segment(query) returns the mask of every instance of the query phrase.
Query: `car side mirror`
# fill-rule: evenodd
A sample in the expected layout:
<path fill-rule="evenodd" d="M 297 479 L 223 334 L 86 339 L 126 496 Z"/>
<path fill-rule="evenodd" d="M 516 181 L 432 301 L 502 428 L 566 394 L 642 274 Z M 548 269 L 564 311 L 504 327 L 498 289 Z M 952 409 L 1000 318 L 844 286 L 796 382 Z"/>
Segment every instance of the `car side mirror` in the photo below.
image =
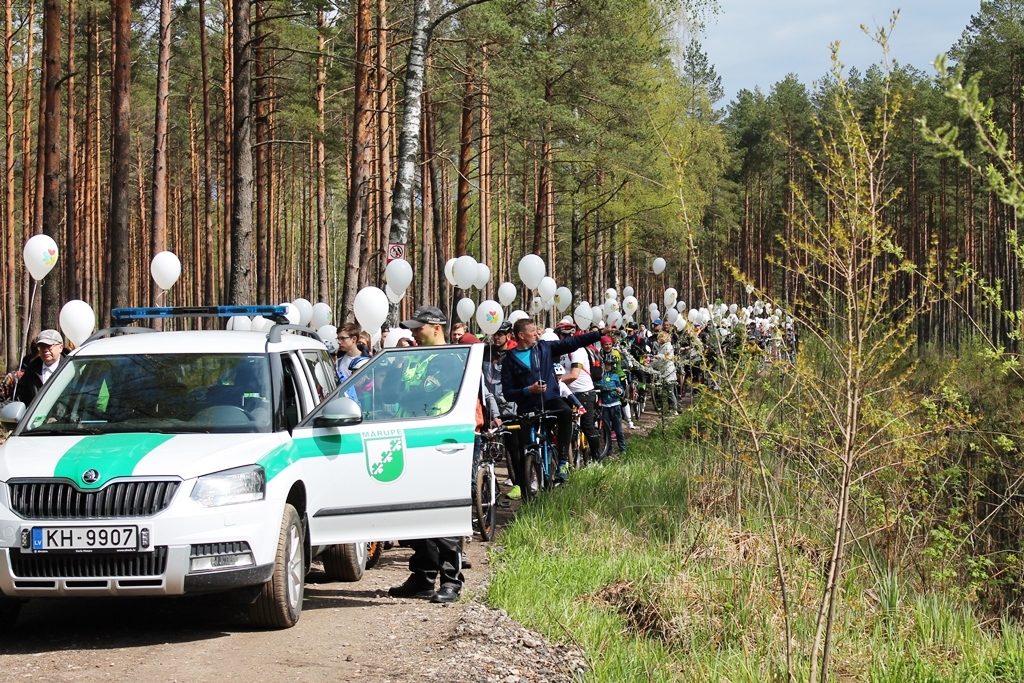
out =
<path fill-rule="evenodd" d="M 319 427 L 335 427 L 359 424 L 363 419 L 362 409 L 356 401 L 347 396 L 338 396 L 325 404 L 321 410 L 320 414 L 314 418 L 314 426 Z"/>
<path fill-rule="evenodd" d="M 26 411 L 26 405 L 21 402 L 11 402 L 4 406 L 0 411 L 0 424 L 9 429 L 13 429 L 21 420 L 24 416 Z"/>

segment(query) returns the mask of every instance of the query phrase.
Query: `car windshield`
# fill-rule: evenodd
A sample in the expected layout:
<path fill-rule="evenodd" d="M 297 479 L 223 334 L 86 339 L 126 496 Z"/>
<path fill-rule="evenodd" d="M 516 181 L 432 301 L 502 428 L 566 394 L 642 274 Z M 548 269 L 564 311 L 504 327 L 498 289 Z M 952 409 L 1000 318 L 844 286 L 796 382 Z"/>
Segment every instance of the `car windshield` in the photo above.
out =
<path fill-rule="evenodd" d="M 225 354 L 144 354 L 119 356 L 72 356 L 45 385 L 38 403 L 26 422 L 22 434 L 98 434 L 128 432 L 197 433 L 231 433 L 270 432 L 272 428 L 269 361 L 265 355 Z"/>

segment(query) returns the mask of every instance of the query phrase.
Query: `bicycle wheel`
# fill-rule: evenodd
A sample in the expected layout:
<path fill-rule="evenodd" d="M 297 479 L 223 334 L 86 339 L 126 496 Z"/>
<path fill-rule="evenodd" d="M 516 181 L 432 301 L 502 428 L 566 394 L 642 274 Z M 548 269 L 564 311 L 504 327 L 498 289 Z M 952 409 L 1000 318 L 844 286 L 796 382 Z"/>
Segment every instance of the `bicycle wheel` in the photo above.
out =
<path fill-rule="evenodd" d="M 535 497 L 536 493 L 533 487 L 533 477 L 535 473 L 535 446 L 528 446 L 523 453 L 520 464 L 520 468 L 517 474 L 519 481 L 523 482 L 520 486 L 522 500 L 525 502 L 531 500 Z"/>
<path fill-rule="evenodd" d="M 603 446 L 598 457 L 599 459 L 603 459 L 607 457 L 611 454 L 612 443 L 611 434 L 611 428 L 609 422 L 602 420 L 600 427 L 600 433 Z"/>
<path fill-rule="evenodd" d="M 496 510 L 495 499 L 496 489 L 493 466 L 488 463 L 478 467 L 475 480 L 474 499 L 474 510 L 476 518 L 476 525 L 478 533 L 483 541 L 491 541 L 494 537 L 496 522 Z"/>
<path fill-rule="evenodd" d="M 569 461 L 574 469 L 580 469 L 585 466 L 586 448 L 586 443 L 585 438 L 578 424 L 574 422 L 572 432 L 572 437 L 570 441 Z"/>
<path fill-rule="evenodd" d="M 544 476 L 544 483 L 543 488 L 546 490 L 552 490 L 555 486 L 557 477 L 558 465 L 558 461 L 557 450 L 551 446 L 547 446 L 544 450 L 544 456 L 546 459 L 546 464 Z"/>

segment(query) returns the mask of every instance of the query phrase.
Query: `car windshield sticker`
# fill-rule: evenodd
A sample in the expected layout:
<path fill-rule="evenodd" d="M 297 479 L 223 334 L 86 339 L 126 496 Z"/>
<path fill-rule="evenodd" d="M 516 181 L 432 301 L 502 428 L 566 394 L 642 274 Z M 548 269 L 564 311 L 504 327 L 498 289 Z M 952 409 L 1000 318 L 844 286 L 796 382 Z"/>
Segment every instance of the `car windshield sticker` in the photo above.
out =
<path fill-rule="evenodd" d="M 375 480 L 382 483 L 388 483 L 398 480 L 404 471 L 404 451 L 401 430 L 393 429 L 370 432 L 363 435 L 363 443 L 367 472 Z"/>
<path fill-rule="evenodd" d="M 120 433 L 84 437 L 68 450 L 56 464 L 54 476 L 70 479 L 83 489 L 93 489 L 100 488 L 112 479 L 131 476 L 137 464 L 152 451 L 175 436 L 168 434 Z M 92 481 L 87 481 L 83 476 L 92 469 L 101 473 Z"/>

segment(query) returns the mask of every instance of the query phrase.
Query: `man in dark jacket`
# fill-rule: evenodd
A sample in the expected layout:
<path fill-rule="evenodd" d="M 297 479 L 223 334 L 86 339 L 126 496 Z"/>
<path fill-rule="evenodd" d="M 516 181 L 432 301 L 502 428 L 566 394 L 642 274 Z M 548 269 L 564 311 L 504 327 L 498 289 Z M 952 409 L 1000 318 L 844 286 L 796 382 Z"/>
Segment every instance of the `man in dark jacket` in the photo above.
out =
<path fill-rule="evenodd" d="M 502 387 L 505 398 L 516 402 L 520 414 L 543 408 L 547 411 L 555 413 L 559 454 L 559 471 L 563 471 L 562 465 L 568 463 L 568 446 L 571 439 L 572 419 L 571 408 L 560 398 L 554 368 L 556 359 L 581 347 L 599 342 L 603 332 L 598 331 L 569 337 L 555 341 L 541 341 L 534 321 L 524 318 L 515 322 L 512 332 L 518 347 L 508 352 L 502 366 Z M 517 479 L 525 485 L 527 472 Z M 518 451 L 521 457 L 522 444 L 520 440 Z"/>
<path fill-rule="evenodd" d="M 28 364 L 22 376 L 18 381 L 14 394 L 14 400 L 27 404 L 31 403 L 45 382 L 57 371 L 64 357 L 63 353 L 64 349 L 63 339 L 57 330 L 49 329 L 41 332 L 37 337 L 34 345 L 38 354 Z"/>

